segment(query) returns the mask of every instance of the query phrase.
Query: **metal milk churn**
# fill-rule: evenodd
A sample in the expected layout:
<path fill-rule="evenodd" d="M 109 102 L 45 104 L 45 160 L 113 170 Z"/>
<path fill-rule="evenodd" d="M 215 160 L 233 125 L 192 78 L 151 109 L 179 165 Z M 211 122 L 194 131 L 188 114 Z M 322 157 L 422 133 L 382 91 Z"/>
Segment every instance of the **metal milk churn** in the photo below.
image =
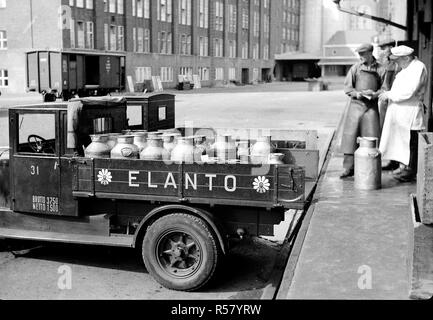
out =
<path fill-rule="evenodd" d="M 114 148 L 114 147 L 117 143 L 117 137 L 123 135 L 120 133 L 109 133 L 108 136 L 109 136 L 108 138 L 107 145 L 109 146 L 110 150 Z"/>
<path fill-rule="evenodd" d="M 238 145 L 237 152 L 237 156 L 240 161 L 240 163 L 244 164 L 248 164 L 250 155 L 249 153 L 250 151 L 249 141 L 247 140 L 241 140 Z"/>
<path fill-rule="evenodd" d="M 134 138 L 133 142 L 139 149 L 139 153 L 144 150 L 147 146 L 147 133 L 143 132 L 134 132 L 136 133 L 132 133 L 132 135 Z"/>
<path fill-rule="evenodd" d="M 194 161 L 194 152 L 193 137 L 178 137 L 177 142 L 177 144 L 171 153 L 171 160 L 177 163 L 183 163 L 181 162 L 189 163 L 193 163 Z"/>
<path fill-rule="evenodd" d="M 92 135 L 90 136 L 92 141 L 87 147 L 84 152 L 85 157 L 90 158 L 110 158 L 110 151 L 111 149 L 109 145 L 107 144 L 108 140 L 108 136 L 107 135 L 95 134 L 97 135 Z"/>
<path fill-rule="evenodd" d="M 132 136 L 127 135 L 117 136 L 117 143 L 115 147 L 111 150 L 111 158 L 116 159 L 138 159 L 139 157 L 139 147 L 137 147 L 134 143 L 133 145 L 134 137 Z"/>
<path fill-rule="evenodd" d="M 262 163 L 263 164 L 268 163 L 269 155 L 275 151 L 275 147 L 272 145 L 271 140 L 271 136 L 269 135 L 264 135 L 262 136 L 257 138 L 257 142 L 251 147 L 251 159 L 254 164 L 258 164 Z"/>
<path fill-rule="evenodd" d="M 149 135 L 147 141 L 147 146 L 140 154 L 140 159 L 147 160 L 163 160 L 164 157 L 167 152 L 163 147 L 162 137 L 158 135 Z"/>
<path fill-rule="evenodd" d="M 378 148 L 378 138 L 374 137 L 358 137 L 357 142 L 361 145 L 355 152 L 354 187 L 361 190 L 373 190 L 381 188 L 381 154 Z"/>
<path fill-rule="evenodd" d="M 232 135 L 228 134 L 217 135 L 216 141 L 213 145 L 213 148 L 220 162 L 227 162 L 228 160 L 232 160 L 236 159 L 236 146 L 235 141 L 233 141 L 231 136 Z"/>

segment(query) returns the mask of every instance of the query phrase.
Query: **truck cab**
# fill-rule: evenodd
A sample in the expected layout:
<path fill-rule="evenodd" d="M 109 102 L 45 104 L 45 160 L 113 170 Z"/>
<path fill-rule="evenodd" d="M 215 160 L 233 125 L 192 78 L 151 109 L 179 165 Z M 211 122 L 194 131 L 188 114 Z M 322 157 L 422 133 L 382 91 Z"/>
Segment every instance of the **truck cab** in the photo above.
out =
<path fill-rule="evenodd" d="M 130 128 L 128 101 L 123 97 L 97 97 L 71 100 L 67 103 L 50 103 L 10 108 L 9 116 L 10 152 L 0 169 L 0 176 L 9 178 L 9 186 L 3 183 L 0 192 L 0 202 L 10 206 L 0 209 L 0 237 L 43 241 L 129 247 L 138 249 L 150 274 L 162 285 L 175 290 L 196 290 L 207 284 L 213 276 L 222 256 L 228 252 L 228 238 L 240 232 L 255 235 L 273 235 L 273 226 L 284 220 L 284 212 L 291 208 L 301 209 L 305 204 L 305 168 L 287 164 L 267 166 L 266 172 L 254 171 L 262 166 L 255 164 L 211 163 L 180 163 L 134 159 L 89 158 L 84 156 L 84 150 L 91 143 L 90 134 L 120 133 Z M 166 116 L 161 117 L 161 106 L 157 107 L 157 121 L 167 121 Z M 185 129 L 179 128 L 179 132 L 185 136 Z"/>

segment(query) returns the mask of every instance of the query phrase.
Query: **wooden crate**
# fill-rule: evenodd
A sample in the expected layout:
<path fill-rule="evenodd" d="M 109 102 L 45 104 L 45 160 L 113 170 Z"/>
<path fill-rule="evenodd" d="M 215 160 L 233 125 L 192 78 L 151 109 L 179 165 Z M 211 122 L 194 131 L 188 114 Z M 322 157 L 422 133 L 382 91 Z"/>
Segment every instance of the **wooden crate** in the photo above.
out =
<path fill-rule="evenodd" d="M 421 223 L 426 224 L 433 224 L 433 133 L 425 132 L 418 135 L 418 161 L 417 184 L 417 195 L 416 193 L 417 202 Z"/>

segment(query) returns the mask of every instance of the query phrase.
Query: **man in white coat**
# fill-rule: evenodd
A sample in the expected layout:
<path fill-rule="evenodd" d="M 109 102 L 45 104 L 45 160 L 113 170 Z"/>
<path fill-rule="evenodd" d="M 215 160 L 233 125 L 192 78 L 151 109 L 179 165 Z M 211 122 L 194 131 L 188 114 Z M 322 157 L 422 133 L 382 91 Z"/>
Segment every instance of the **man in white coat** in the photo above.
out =
<path fill-rule="evenodd" d="M 388 107 L 383 127 L 381 140 L 379 148 L 382 154 L 383 160 L 392 160 L 397 161 L 401 164 L 399 169 L 395 170 L 393 173 L 394 178 L 403 182 L 413 181 L 416 176 L 417 162 L 417 152 L 418 132 L 425 129 L 423 117 L 423 103 L 424 95 L 427 83 L 427 70 L 425 65 L 414 56 L 414 49 L 403 45 L 391 49 L 392 54 L 390 58 L 397 62 L 402 70 L 397 74 L 393 83 L 391 90 L 383 92 L 379 97 L 379 103 L 388 103 Z"/>

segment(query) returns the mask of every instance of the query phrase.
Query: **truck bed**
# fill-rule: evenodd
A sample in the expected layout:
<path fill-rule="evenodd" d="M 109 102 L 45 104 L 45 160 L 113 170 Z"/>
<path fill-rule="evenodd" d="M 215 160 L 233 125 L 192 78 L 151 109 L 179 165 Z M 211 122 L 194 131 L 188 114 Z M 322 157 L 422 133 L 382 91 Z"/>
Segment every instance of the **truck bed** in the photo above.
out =
<path fill-rule="evenodd" d="M 77 197 L 88 197 L 130 200 L 160 201 L 177 203 L 184 202 L 195 204 L 226 205 L 268 208 L 281 207 L 287 209 L 302 209 L 305 202 L 305 171 L 303 167 L 291 165 L 284 165 L 222 164 L 168 164 L 163 161 L 151 161 L 137 160 L 77 158 L 74 166 L 73 195 Z"/>

